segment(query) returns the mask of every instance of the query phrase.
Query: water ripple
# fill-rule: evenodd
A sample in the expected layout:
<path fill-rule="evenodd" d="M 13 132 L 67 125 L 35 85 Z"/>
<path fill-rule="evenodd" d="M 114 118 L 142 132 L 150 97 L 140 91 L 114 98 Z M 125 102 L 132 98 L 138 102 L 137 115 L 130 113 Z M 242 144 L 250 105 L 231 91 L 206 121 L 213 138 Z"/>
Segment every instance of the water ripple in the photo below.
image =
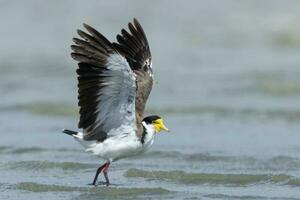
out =
<path fill-rule="evenodd" d="M 150 194 L 155 194 L 160 195 L 169 193 L 172 192 L 168 190 L 163 188 L 158 187 L 156 188 L 127 188 L 105 187 L 80 187 L 66 186 L 50 184 L 42 184 L 31 182 L 21 182 L 23 183 L 18 183 L 14 185 L 11 187 L 12 189 L 23 190 L 33 192 L 81 192 L 98 195 L 102 197 L 125 196 L 136 196 Z"/>
<path fill-rule="evenodd" d="M 97 166 L 99 165 L 90 164 L 86 163 L 72 162 L 58 162 L 40 161 L 19 161 L 15 162 L 10 162 L 2 165 L 7 169 L 9 169 L 13 170 L 17 169 L 22 170 L 44 170 L 53 169 L 72 170 L 76 170 L 92 168 Z"/>
<path fill-rule="evenodd" d="M 130 178 L 134 177 L 135 178 L 145 178 L 149 180 L 164 180 L 172 182 L 180 183 L 185 184 L 213 184 L 235 186 L 244 186 L 252 184 L 258 184 L 256 183 L 263 184 L 267 183 L 274 184 L 280 184 L 294 186 L 300 186 L 300 179 L 288 175 L 282 174 L 275 174 L 277 175 L 269 174 L 229 174 L 207 173 L 189 173 L 182 171 L 176 170 L 178 171 L 149 171 L 132 168 L 125 172 L 124 176 Z"/>

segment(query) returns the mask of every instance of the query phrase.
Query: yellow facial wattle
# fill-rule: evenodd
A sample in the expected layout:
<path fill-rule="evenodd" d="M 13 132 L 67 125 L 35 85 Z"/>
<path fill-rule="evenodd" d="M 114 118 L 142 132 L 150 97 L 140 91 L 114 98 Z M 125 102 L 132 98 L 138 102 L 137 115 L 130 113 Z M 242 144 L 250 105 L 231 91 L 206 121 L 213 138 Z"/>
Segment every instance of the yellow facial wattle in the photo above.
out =
<path fill-rule="evenodd" d="M 162 130 L 168 131 L 169 133 L 169 130 L 164 124 L 162 119 L 158 119 L 153 122 L 155 130 L 156 133 L 160 132 Z"/>

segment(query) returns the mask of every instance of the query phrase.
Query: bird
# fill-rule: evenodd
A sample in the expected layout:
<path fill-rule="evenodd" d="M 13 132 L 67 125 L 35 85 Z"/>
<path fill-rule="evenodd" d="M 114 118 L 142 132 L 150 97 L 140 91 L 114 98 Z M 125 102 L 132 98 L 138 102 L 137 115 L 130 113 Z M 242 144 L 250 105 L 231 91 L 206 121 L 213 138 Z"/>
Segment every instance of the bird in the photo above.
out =
<path fill-rule="evenodd" d="M 78 67 L 76 71 L 78 76 L 78 103 L 80 116 L 78 126 L 82 131 L 74 131 L 67 129 L 63 129 L 62 132 L 72 136 L 76 140 L 84 147 L 86 151 L 98 156 L 107 161 L 97 169 L 92 185 L 97 186 L 99 173 L 103 172 L 106 186 L 111 185 L 108 176 L 108 171 L 111 163 L 124 158 L 141 154 L 148 150 L 153 144 L 156 134 L 162 131 L 170 131 L 165 125 L 163 118 L 157 115 L 144 116 L 145 106 L 154 83 L 153 77 L 152 60 L 150 49 L 146 35 L 141 25 L 135 17 L 133 21 L 128 23 L 128 30 L 122 29 L 120 34 L 116 36 L 117 42 L 111 42 L 93 27 L 84 23 L 85 32 L 79 29 L 76 31 L 80 37 L 75 37 L 71 46 L 71 57 L 78 62 Z"/>

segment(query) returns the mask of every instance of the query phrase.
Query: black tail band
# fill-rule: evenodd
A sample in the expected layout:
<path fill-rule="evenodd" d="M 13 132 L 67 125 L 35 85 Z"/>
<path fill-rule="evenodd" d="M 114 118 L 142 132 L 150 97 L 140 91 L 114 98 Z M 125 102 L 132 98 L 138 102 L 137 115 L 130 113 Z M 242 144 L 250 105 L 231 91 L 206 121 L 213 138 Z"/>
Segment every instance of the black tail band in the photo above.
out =
<path fill-rule="evenodd" d="M 73 131 L 68 129 L 63 129 L 62 132 L 72 136 L 72 135 L 76 135 L 78 132 Z"/>

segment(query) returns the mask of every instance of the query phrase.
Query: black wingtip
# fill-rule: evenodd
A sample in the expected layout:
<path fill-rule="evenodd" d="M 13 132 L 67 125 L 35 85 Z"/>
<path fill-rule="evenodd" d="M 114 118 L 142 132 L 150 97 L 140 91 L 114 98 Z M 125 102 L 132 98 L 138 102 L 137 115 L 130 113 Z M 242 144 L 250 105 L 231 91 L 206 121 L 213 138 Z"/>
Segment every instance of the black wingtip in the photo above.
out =
<path fill-rule="evenodd" d="M 88 30 L 90 29 L 94 30 L 94 28 L 89 25 L 85 23 L 83 23 L 83 27 Z"/>
<path fill-rule="evenodd" d="M 133 21 L 136 26 L 136 24 L 140 25 L 139 21 L 135 18 L 133 18 Z"/>
<path fill-rule="evenodd" d="M 68 129 L 63 129 L 62 132 L 72 136 L 72 135 L 76 135 L 78 132 L 73 131 Z"/>

